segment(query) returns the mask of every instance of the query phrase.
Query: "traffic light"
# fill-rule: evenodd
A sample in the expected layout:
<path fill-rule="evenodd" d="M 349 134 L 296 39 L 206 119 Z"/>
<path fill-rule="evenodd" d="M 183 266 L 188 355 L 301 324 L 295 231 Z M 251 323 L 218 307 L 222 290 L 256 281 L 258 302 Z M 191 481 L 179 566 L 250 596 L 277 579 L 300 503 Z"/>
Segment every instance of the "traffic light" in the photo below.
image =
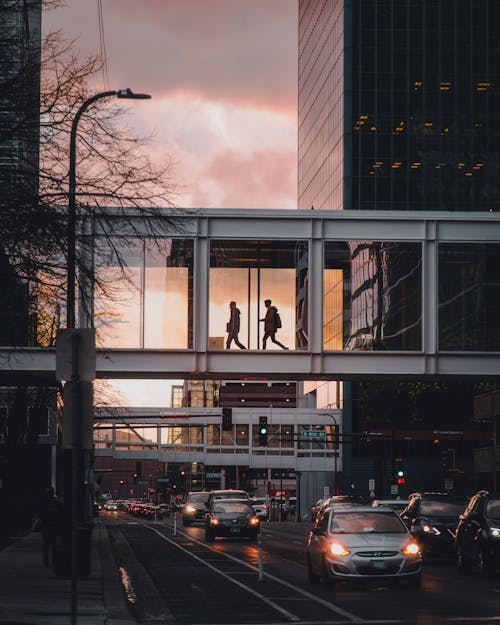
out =
<path fill-rule="evenodd" d="M 124 484 L 124 480 L 122 479 L 120 479 L 119 482 L 120 485 L 123 485 Z"/>
<path fill-rule="evenodd" d="M 268 441 L 268 431 L 267 416 L 259 416 L 259 447 L 267 447 Z"/>
<path fill-rule="evenodd" d="M 140 461 L 136 461 L 135 475 L 136 473 L 137 477 L 137 478 L 141 478 L 142 472 L 142 462 Z"/>
<path fill-rule="evenodd" d="M 225 431 L 232 431 L 232 408 L 222 408 L 222 430 Z"/>
<path fill-rule="evenodd" d="M 134 484 L 137 484 L 138 482 L 138 477 L 139 477 L 137 473 L 137 472 L 133 474 L 133 480 Z"/>
<path fill-rule="evenodd" d="M 401 469 L 397 471 L 396 481 L 398 485 L 404 485 L 405 483 L 404 471 Z"/>

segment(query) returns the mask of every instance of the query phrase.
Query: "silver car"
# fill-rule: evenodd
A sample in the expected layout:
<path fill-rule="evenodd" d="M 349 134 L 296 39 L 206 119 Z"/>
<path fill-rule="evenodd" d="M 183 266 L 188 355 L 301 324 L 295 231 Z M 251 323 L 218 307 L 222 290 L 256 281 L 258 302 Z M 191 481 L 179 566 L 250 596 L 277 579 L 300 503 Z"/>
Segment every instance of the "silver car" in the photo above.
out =
<path fill-rule="evenodd" d="M 326 586 L 340 580 L 387 580 L 406 579 L 411 586 L 419 587 L 421 583 L 422 558 L 418 544 L 413 538 L 397 513 L 390 509 L 371 507 L 353 507 L 342 509 L 327 508 L 318 516 L 314 526 L 309 535 L 307 543 L 307 558 L 308 576 L 311 583 L 321 583 Z"/>

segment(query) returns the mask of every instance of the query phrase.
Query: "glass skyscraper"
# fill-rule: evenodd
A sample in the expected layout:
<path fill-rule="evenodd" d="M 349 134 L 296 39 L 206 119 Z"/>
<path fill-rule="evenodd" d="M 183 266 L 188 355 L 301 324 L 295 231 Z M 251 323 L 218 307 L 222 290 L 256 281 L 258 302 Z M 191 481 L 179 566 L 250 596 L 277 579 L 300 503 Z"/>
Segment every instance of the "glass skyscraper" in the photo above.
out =
<path fill-rule="evenodd" d="M 499 141 L 500 3 L 493 0 L 299 0 L 299 160 L 298 205 L 302 209 L 494 211 L 500 208 L 499 166 L 500 162 Z"/>

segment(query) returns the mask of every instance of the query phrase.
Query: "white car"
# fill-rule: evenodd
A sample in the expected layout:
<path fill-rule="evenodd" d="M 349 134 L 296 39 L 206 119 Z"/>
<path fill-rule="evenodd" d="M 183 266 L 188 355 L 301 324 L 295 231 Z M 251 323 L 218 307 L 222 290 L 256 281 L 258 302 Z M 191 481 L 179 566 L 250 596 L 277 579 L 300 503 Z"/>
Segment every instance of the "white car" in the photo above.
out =
<path fill-rule="evenodd" d="M 254 498 L 251 500 L 251 504 L 254 509 L 257 516 L 261 519 L 268 520 L 268 500 L 265 498 Z"/>
<path fill-rule="evenodd" d="M 338 581 L 349 581 L 372 580 L 381 581 L 404 580 L 412 587 L 419 587 L 421 583 L 422 565 L 422 557 L 419 546 L 397 513 L 390 509 L 365 506 L 341 509 L 329 508 L 318 514 L 315 524 L 309 535 L 307 543 L 307 560 L 308 580 L 313 584 L 320 582 L 325 586 L 329 586 Z"/>
<path fill-rule="evenodd" d="M 399 513 L 407 507 L 408 503 L 408 499 L 374 499 L 371 504 L 374 507 L 378 507 L 389 508 L 394 510 Z"/>
<path fill-rule="evenodd" d="M 104 509 L 108 511 L 117 511 L 118 509 L 118 505 L 116 501 L 112 500 L 107 500 L 104 505 Z"/>

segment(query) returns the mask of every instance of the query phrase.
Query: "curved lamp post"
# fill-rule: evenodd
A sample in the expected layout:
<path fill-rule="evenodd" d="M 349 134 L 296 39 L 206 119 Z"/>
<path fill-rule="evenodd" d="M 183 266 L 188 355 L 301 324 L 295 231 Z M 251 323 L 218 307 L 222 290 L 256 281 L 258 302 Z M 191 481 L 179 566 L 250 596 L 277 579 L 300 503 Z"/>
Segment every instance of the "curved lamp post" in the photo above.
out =
<path fill-rule="evenodd" d="M 67 329 L 75 327 L 75 291 L 76 269 L 76 146 L 77 130 L 79 121 L 86 109 L 97 100 L 109 97 L 115 97 L 123 99 L 150 99 L 152 95 L 132 92 L 129 88 L 120 90 L 112 90 L 98 93 L 84 101 L 76 113 L 72 123 L 70 139 L 69 171 L 68 173 L 69 183 L 68 206 L 68 234 L 67 285 L 67 316 L 66 325 Z"/>

